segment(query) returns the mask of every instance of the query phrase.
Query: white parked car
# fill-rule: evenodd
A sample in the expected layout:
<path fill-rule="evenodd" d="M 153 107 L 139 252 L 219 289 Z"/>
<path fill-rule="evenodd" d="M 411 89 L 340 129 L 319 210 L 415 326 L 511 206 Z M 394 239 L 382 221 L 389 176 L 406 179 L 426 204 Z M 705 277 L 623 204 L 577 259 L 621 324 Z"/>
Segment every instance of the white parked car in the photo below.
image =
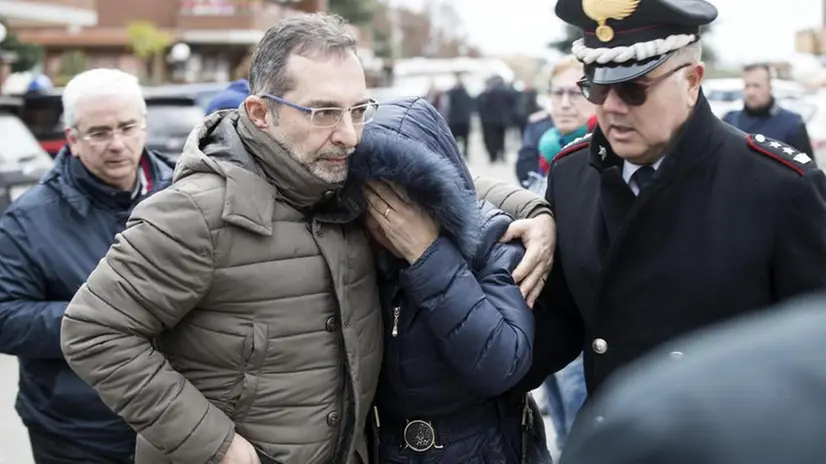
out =
<path fill-rule="evenodd" d="M 826 166 L 826 94 L 821 93 L 802 99 L 789 99 L 779 102 L 783 107 L 799 114 L 806 124 L 806 127 L 818 166 L 822 169 Z"/>
<path fill-rule="evenodd" d="M 742 94 L 743 90 L 743 81 L 739 78 L 717 78 L 705 80 L 702 85 L 704 93 L 709 102 L 714 114 L 721 118 L 729 111 L 741 109 L 743 106 Z M 772 86 L 773 95 L 779 100 L 791 98 L 801 98 L 807 94 L 807 90 L 803 85 L 793 81 L 778 79 L 772 79 Z"/>

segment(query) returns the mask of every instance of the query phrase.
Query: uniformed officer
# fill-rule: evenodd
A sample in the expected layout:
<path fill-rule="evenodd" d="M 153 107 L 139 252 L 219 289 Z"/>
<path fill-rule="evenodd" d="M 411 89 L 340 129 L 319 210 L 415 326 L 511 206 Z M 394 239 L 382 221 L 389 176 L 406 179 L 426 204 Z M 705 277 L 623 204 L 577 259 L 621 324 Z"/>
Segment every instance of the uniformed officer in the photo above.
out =
<path fill-rule="evenodd" d="M 534 366 L 523 387 L 535 389 L 548 374 L 561 369 L 584 349 L 585 372 L 590 395 L 613 372 L 660 344 L 688 332 L 826 286 L 826 179 L 806 154 L 761 135 L 747 135 L 714 117 L 700 87 L 703 76 L 699 27 L 715 20 L 717 8 L 702 0 L 558 0 L 556 15 L 583 30 L 585 36 L 574 43 L 572 52 L 586 65 L 586 76 L 580 83 L 582 92 L 597 108 L 599 126 L 588 139 L 572 143 L 558 155 L 550 169 L 546 196 L 556 215 L 558 245 L 553 269 L 535 314 L 537 327 Z M 692 353 L 675 350 L 670 355 L 676 362 Z"/>

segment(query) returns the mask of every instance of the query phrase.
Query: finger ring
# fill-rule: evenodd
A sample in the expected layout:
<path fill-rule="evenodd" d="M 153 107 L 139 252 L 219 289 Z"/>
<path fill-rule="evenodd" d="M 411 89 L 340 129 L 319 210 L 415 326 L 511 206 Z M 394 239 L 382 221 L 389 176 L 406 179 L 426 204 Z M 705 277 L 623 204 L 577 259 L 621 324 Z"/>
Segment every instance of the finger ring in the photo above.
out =
<path fill-rule="evenodd" d="M 388 206 L 383 215 L 386 219 L 387 218 L 389 213 L 391 210 L 392 209 Z"/>

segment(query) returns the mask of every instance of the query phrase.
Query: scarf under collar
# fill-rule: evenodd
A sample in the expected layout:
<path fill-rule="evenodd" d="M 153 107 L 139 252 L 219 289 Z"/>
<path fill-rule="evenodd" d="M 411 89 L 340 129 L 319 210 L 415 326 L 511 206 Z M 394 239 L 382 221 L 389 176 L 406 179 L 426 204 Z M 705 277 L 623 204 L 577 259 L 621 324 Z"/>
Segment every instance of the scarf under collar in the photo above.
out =
<path fill-rule="evenodd" d="M 238 109 L 239 119 L 237 131 L 248 151 L 252 155 L 264 172 L 269 182 L 273 184 L 287 203 L 298 209 L 307 209 L 315 206 L 331 197 L 331 192 L 338 192 L 344 184 L 334 184 L 326 182 L 313 175 L 307 168 L 294 159 L 285 147 L 255 125 L 243 105 Z"/>
<path fill-rule="evenodd" d="M 549 166 L 553 160 L 563 147 L 578 138 L 585 136 L 588 132 L 588 125 L 586 124 L 567 134 L 563 134 L 555 127 L 547 130 L 540 139 L 538 144 L 538 148 L 541 154 L 544 163 L 540 163 L 541 166 Z M 543 173 L 548 169 L 542 169 Z"/>

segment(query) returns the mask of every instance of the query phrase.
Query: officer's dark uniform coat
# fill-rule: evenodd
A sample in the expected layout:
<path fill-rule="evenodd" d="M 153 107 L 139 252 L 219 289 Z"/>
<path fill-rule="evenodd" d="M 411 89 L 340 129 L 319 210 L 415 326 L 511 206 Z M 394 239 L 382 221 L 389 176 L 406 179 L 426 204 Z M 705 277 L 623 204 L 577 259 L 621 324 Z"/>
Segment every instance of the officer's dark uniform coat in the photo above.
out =
<path fill-rule="evenodd" d="M 525 381 L 533 389 L 549 373 L 562 368 L 584 349 L 585 370 L 588 388 L 592 393 L 608 375 L 663 342 L 690 331 L 826 286 L 826 177 L 796 150 L 760 135 L 752 138 L 715 118 L 702 94 L 683 130 L 665 156 L 651 184 L 636 197 L 622 177 L 622 160 L 614 154 L 599 128 L 587 142 L 575 143 L 557 158 L 550 170 L 547 198 L 556 214 L 558 243 L 554 267 L 535 314 L 537 331 L 533 370 Z M 675 351 L 674 358 L 692 354 Z"/>

